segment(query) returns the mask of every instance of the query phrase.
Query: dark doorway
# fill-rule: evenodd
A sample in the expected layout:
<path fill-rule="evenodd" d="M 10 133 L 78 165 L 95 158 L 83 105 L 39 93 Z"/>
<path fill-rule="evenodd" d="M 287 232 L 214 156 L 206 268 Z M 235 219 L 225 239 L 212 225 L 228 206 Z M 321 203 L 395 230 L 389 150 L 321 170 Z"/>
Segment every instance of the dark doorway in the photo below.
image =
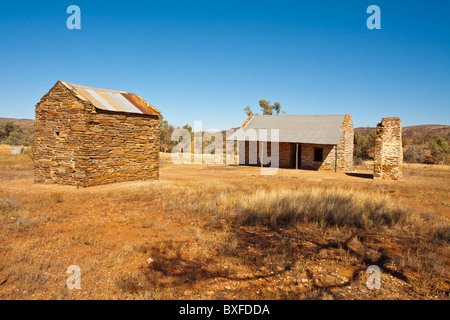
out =
<path fill-rule="evenodd" d="M 292 143 L 291 146 L 291 160 L 292 168 L 296 169 L 300 169 L 301 167 L 301 144 Z"/>

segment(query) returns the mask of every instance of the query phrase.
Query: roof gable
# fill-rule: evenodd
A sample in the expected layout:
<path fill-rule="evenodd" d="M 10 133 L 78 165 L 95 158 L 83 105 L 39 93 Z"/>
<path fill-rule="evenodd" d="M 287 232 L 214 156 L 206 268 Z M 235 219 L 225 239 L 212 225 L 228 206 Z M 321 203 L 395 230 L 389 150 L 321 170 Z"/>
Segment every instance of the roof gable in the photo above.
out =
<path fill-rule="evenodd" d="M 79 99 L 90 103 L 99 109 L 109 111 L 153 115 L 160 115 L 159 111 L 139 96 L 137 94 L 129 93 L 122 91 L 94 88 L 80 85 L 72 84 L 63 81 L 59 81 Z"/>

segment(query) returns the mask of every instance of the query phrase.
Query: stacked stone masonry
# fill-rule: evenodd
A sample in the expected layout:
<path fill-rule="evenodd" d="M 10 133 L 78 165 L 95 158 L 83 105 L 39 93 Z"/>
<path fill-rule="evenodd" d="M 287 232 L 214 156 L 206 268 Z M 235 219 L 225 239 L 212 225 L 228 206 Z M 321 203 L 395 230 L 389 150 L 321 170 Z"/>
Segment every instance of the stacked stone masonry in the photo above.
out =
<path fill-rule="evenodd" d="M 374 167 L 374 171 L 373 175 L 374 179 L 386 179 L 399 180 L 402 176 L 402 166 L 403 158 L 401 126 L 401 120 L 397 117 L 392 117 L 390 118 L 383 118 L 381 122 L 377 125 L 375 146 Z"/>
<path fill-rule="evenodd" d="M 159 116 L 99 110 L 93 105 L 76 97 L 59 81 L 41 100 L 36 106 L 35 137 L 35 183 L 53 183 L 69 185 L 91 186 L 117 182 L 136 180 L 150 180 L 159 178 Z"/>

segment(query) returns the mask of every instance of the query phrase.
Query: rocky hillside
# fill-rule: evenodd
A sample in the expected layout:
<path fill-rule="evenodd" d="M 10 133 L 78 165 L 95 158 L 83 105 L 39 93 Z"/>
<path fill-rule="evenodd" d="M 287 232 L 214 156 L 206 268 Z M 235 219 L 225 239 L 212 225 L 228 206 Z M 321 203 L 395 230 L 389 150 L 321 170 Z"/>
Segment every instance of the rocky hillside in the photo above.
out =
<path fill-rule="evenodd" d="M 430 124 L 432 125 L 421 125 L 407 126 L 402 128 L 402 134 L 404 138 L 419 138 L 434 137 L 437 135 L 444 137 L 450 137 L 450 125 L 436 125 Z M 375 127 L 358 127 L 360 128 L 355 128 L 355 132 L 363 135 L 367 134 L 376 129 Z"/>
<path fill-rule="evenodd" d="M 430 142 L 438 135 L 443 136 L 446 140 L 450 141 L 450 125 L 436 125 L 433 124 L 429 125 L 421 125 L 407 126 L 402 128 L 403 143 L 404 147 L 413 146 L 422 146 L 427 148 Z M 360 127 L 355 129 L 355 134 L 368 135 L 371 131 L 375 130 L 375 127 Z"/>
<path fill-rule="evenodd" d="M 22 119 L 8 118 L 4 118 L 0 117 L 0 122 L 11 122 L 15 124 L 21 126 L 19 127 L 25 128 L 32 127 L 34 123 L 34 120 L 30 119 Z"/>

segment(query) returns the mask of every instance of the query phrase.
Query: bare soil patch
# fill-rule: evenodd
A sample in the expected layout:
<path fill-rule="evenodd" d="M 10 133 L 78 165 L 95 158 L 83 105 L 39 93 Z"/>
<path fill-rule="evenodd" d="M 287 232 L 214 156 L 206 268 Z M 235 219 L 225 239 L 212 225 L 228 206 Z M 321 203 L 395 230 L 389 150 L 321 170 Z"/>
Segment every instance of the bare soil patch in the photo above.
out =
<path fill-rule="evenodd" d="M 274 176 L 260 176 L 260 168 L 218 165 L 173 165 L 165 154 L 161 158 L 160 180 L 129 182 L 79 189 L 74 186 L 44 185 L 34 184 L 31 158 L 24 156 L 0 155 L 0 299 L 449 299 L 449 266 L 450 170 L 446 167 L 406 167 L 403 181 L 374 181 L 366 177 L 371 171 L 357 171 L 364 176 L 341 173 L 282 169 Z M 81 268 L 81 290 L 69 290 L 65 284 L 69 276 L 66 271 L 71 264 Z M 370 275 L 366 271 L 370 265 L 377 265 L 381 271 L 381 290 L 370 290 L 365 283 Z M 359 217 L 349 218 L 354 210 L 361 210 Z M 300 200 L 302 205 L 291 205 Z"/>

